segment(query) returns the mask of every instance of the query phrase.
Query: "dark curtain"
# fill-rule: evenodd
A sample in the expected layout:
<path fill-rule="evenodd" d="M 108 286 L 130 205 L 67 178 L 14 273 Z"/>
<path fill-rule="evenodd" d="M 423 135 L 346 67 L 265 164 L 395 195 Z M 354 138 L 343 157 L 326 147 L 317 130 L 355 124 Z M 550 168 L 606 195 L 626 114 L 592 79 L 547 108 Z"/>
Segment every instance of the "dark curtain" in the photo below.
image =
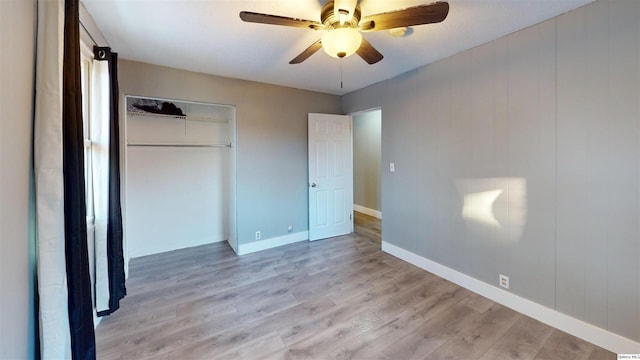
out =
<path fill-rule="evenodd" d="M 107 246 L 109 289 L 109 309 L 98 313 L 98 316 L 107 316 L 118 309 L 120 300 L 126 296 L 123 248 L 123 234 L 121 208 L 120 169 L 119 122 L 119 94 L 117 64 L 117 53 L 112 52 L 109 47 L 94 47 L 94 55 L 95 59 L 108 62 L 110 82 L 110 96 L 109 143 L 109 182 L 107 236 Z"/>
<path fill-rule="evenodd" d="M 71 342 L 72 359 L 95 359 L 95 337 L 93 319 L 93 308 L 88 258 L 84 169 L 84 154 L 80 62 L 79 11 L 79 0 L 65 0 L 64 36 L 62 125 L 63 135 L 63 171 L 65 247 L 68 295 L 68 307 Z"/>

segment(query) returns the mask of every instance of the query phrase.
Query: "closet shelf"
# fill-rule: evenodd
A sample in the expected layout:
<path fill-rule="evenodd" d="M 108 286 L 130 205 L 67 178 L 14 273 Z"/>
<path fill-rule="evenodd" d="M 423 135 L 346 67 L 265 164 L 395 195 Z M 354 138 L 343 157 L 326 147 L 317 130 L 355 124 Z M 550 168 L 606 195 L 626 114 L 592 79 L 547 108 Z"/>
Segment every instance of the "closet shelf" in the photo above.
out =
<path fill-rule="evenodd" d="M 141 112 L 143 111 L 138 112 L 134 111 L 129 111 L 128 110 L 127 115 L 132 116 L 149 117 L 168 118 L 181 119 L 185 119 L 188 117 L 187 116 L 164 114 L 159 114 L 147 112 Z"/>
<path fill-rule="evenodd" d="M 174 119 L 180 119 L 190 121 L 209 122 L 216 123 L 220 123 L 227 124 L 228 121 L 209 117 L 201 116 L 193 116 L 187 115 L 183 116 L 179 115 L 159 114 L 152 113 L 146 112 L 142 112 L 128 111 L 127 114 L 128 116 L 139 117 L 167 118 Z"/>

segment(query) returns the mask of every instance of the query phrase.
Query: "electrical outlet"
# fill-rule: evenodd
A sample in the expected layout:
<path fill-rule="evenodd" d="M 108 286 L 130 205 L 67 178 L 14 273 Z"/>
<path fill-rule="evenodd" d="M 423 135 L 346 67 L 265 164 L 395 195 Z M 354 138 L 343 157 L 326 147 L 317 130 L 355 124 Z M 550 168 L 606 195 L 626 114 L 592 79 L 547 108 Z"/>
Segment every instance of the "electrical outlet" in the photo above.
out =
<path fill-rule="evenodd" d="M 509 289 L 509 277 L 501 274 L 499 276 L 499 285 L 504 288 Z"/>
<path fill-rule="evenodd" d="M 293 231 L 293 226 L 291 225 L 288 226 L 288 231 L 289 233 Z"/>
<path fill-rule="evenodd" d="M 260 231 L 256 231 L 255 234 L 255 240 L 260 240 L 261 238 L 261 233 Z"/>

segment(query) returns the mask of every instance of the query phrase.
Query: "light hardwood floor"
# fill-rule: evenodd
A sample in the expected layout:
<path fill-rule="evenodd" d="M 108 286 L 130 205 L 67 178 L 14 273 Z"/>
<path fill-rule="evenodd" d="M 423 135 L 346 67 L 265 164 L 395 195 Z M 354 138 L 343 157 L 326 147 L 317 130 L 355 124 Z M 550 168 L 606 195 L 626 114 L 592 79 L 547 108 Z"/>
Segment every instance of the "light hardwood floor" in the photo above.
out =
<path fill-rule="evenodd" d="M 139 258 L 131 261 L 127 296 L 116 313 L 102 321 L 97 330 L 98 359 L 443 359 L 616 359 L 613 354 L 502 306 L 382 252 L 380 248 L 380 222 L 363 214 L 356 214 L 355 234 L 313 242 L 302 242 L 240 257 L 236 256 L 225 242 Z"/>
<path fill-rule="evenodd" d="M 381 220 L 363 213 L 358 212 L 354 212 L 354 230 L 355 234 L 367 238 L 376 243 L 379 248 L 381 245 Z"/>

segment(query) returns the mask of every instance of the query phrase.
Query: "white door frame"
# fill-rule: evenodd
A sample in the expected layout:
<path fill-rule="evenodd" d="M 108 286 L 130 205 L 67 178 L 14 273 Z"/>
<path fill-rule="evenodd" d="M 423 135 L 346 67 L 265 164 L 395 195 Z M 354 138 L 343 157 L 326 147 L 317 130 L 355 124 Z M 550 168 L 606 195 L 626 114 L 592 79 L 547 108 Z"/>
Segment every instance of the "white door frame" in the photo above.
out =
<path fill-rule="evenodd" d="M 352 118 L 352 128 L 353 126 L 353 117 L 367 113 L 375 111 L 380 111 L 381 123 L 380 135 L 381 139 L 381 146 L 382 144 L 382 107 L 376 107 L 363 110 L 357 111 L 349 114 Z M 364 213 L 377 218 L 382 220 L 382 203 L 381 208 L 377 214 L 369 213 Z M 382 199 L 382 181 L 381 183 L 382 176 L 382 172 L 378 175 L 380 179 L 380 196 Z M 381 171 L 384 171 L 385 167 L 382 163 L 382 148 L 381 150 L 380 156 L 381 164 Z M 353 158 L 353 136 L 354 134 L 353 131 L 351 132 L 352 140 L 351 139 L 352 146 L 352 158 Z M 355 165 L 352 159 L 352 166 L 356 166 Z M 353 175 L 353 170 L 352 173 Z"/>

